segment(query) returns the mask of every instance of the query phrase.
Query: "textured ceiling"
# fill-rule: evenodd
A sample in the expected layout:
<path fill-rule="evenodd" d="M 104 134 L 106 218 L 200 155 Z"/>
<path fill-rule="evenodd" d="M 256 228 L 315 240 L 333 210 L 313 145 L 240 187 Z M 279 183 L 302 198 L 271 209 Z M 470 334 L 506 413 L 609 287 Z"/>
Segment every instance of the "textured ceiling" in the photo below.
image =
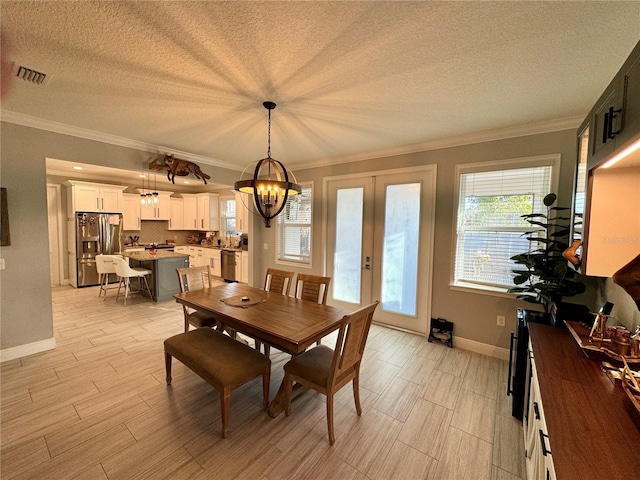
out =
<path fill-rule="evenodd" d="M 240 169 L 265 155 L 267 114 L 261 103 L 270 99 L 278 104 L 272 115 L 272 155 L 294 169 L 414 150 L 443 141 L 511 127 L 557 121 L 577 122 L 596 100 L 640 38 L 640 2 L 139 2 L 19 2 L 2 0 L 0 9 L 5 53 L 11 61 L 48 74 L 51 80 L 39 87 L 17 79 L 2 100 L 3 119 L 20 123 L 31 117 L 157 146 L 159 151 L 186 152 L 207 163 Z"/>

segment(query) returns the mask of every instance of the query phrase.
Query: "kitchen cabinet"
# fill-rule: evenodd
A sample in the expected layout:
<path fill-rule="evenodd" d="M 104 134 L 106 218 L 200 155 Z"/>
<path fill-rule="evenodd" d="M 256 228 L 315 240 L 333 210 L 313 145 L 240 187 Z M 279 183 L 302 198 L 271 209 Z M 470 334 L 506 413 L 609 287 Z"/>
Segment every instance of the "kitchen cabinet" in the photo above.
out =
<path fill-rule="evenodd" d="M 242 257 L 241 252 L 235 252 L 235 279 L 239 282 L 246 283 L 248 282 L 244 282 L 242 278 L 243 266 L 242 262 L 243 258 Z"/>
<path fill-rule="evenodd" d="M 240 281 L 243 283 L 249 283 L 249 261 L 248 252 L 246 251 L 242 251 L 241 254 L 241 272 Z"/>
<path fill-rule="evenodd" d="M 640 42 L 639 42 L 618 73 L 607 87 L 594 106 L 588 116 L 591 132 L 590 152 L 588 164 L 588 168 L 592 169 L 601 164 L 615 153 L 628 146 L 640 132 Z"/>
<path fill-rule="evenodd" d="M 206 265 L 204 253 L 204 247 L 188 246 L 189 262 L 190 267 L 197 267 Z"/>
<path fill-rule="evenodd" d="M 635 258 L 640 251 L 638 240 L 640 236 L 640 167 L 626 168 L 596 168 L 589 173 L 588 198 L 588 214 L 582 256 L 582 273 L 591 276 L 612 277 L 615 272 Z"/>
<path fill-rule="evenodd" d="M 523 418 L 523 422 L 526 472 L 528 480 L 556 480 L 552 454 L 542 401 L 533 351 L 529 342 L 528 378 L 530 379 L 528 394 L 527 411 Z"/>
<path fill-rule="evenodd" d="M 169 201 L 170 203 L 170 209 L 169 230 L 184 230 L 184 203 L 183 198 L 175 197 L 170 197 Z"/>
<path fill-rule="evenodd" d="M 221 258 L 219 249 L 209 248 L 204 248 L 204 253 L 205 265 L 209 265 L 213 276 L 217 277 L 221 277 Z"/>
<path fill-rule="evenodd" d="M 235 192 L 235 199 L 236 207 L 235 205 L 236 215 L 236 231 L 243 233 L 248 233 L 248 217 L 249 213 L 245 205 L 249 206 L 252 201 L 251 195 L 239 192 Z"/>
<path fill-rule="evenodd" d="M 158 202 L 154 203 L 141 205 L 141 220 L 170 220 L 170 195 L 174 192 L 158 192 Z"/>
<path fill-rule="evenodd" d="M 183 211 L 184 219 L 183 224 L 185 230 L 196 230 L 198 226 L 197 199 L 195 195 L 186 195 L 186 194 L 182 196 L 183 200 Z"/>
<path fill-rule="evenodd" d="M 580 273 L 591 276 L 612 277 L 615 272 L 638 255 L 640 231 L 640 150 L 621 159 L 614 164 L 609 161 L 635 143 L 640 142 L 640 44 L 639 42 L 614 79 L 609 85 L 578 130 L 578 157 L 574 188 L 572 239 L 583 242 L 577 253 L 581 263 L 576 268 Z"/>
<path fill-rule="evenodd" d="M 140 230 L 141 226 L 140 209 L 141 204 L 140 201 L 140 196 L 135 194 L 128 194 L 126 192 L 123 196 L 123 230 Z"/>
<path fill-rule="evenodd" d="M 197 226 L 197 230 L 206 231 L 219 231 L 219 194 L 196 194 L 197 202 L 197 213 L 198 217 Z"/>
<path fill-rule="evenodd" d="M 123 191 L 128 187 L 68 180 L 65 184 L 67 187 L 68 212 L 71 217 L 76 212 L 90 212 L 123 213 Z"/>

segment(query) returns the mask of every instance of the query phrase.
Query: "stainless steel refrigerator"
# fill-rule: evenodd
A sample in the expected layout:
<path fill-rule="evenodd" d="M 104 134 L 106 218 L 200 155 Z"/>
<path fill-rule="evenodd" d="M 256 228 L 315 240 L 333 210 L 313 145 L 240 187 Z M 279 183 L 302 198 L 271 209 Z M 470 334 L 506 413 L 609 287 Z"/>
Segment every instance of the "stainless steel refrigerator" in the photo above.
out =
<path fill-rule="evenodd" d="M 99 254 L 113 254 L 121 250 L 122 214 L 76 212 L 76 237 L 77 287 L 99 285 L 95 256 Z"/>

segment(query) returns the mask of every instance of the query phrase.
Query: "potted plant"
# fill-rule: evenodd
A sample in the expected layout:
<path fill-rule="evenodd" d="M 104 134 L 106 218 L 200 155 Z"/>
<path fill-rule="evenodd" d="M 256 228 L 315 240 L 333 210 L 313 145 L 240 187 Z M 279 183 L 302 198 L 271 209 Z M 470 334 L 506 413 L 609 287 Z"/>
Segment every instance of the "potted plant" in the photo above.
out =
<path fill-rule="evenodd" d="M 557 194 L 551 193 L 544 197 L 543 203 L 547 208 L 547 213 L 534 213 L 521 216 L 535 228 L 523 234 L 530 243 L 530 251 L 510 257 L 514 262 L 525 268 L 513 269 L 515 286 L 507 291 L 518 294 L 516 298 L 532 303 L 542 304 L 544 313 L 550 324 L 555 322 L 555 311 L 562 298 L 576 295 L 585 292 L 585 284 L 576 278 L 576 272 L 568 266 L 567 260 L 561 255 L 568 247 L 570 218 L 561 216 L 561 212 L 571 209 L 564 207 L 552 207 L 557 198 Z"/>

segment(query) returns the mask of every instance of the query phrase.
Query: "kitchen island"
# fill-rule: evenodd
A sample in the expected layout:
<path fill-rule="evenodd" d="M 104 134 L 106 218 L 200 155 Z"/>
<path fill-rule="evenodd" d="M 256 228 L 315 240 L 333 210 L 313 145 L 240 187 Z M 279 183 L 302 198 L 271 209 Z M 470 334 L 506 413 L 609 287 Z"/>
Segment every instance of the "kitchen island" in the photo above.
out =
<path fill-rule="evenodd" d="M 189 267 L 189 254 L 172 252 L 159 250 L 152 254 L 150 250 L 144 251 L 122 252 L 120 254 L 129 259 L 132 267 L 139 266 L 152 271 L 149 282 L 154 301 L 159 302 L 173 300 L 173 295 L 180 292 L 176 269 L 181 268 Z M 148 295 L 144 291 L 143 295 Z"/>

